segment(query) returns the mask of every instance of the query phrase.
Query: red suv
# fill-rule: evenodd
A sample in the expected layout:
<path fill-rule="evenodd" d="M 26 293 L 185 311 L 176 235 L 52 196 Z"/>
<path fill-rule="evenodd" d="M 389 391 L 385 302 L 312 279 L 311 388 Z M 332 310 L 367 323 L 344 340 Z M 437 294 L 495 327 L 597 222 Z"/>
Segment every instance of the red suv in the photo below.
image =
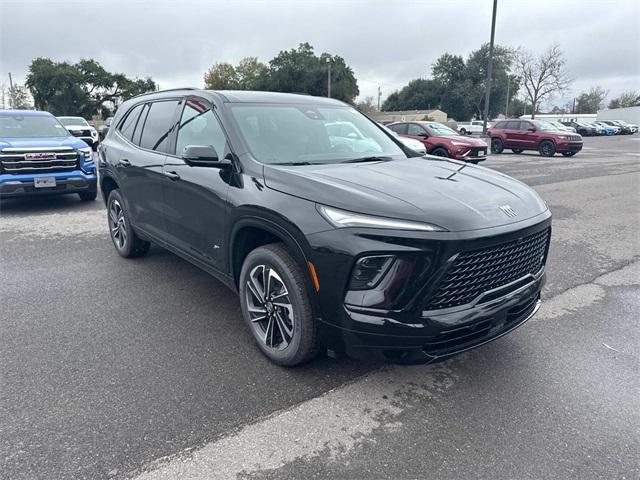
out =
<path fill-rule="evenodd" d="M 436 122 L 422 121 L 417 121 L 413 122 L 397 122 L 386 126 L 400 135 L 416 139 L 424 144 L 428 154 L 432 155 L 452 158 L 477 164 L 477 163 L 486 159 L 487 149 L 487 145 L 484 141 L 464 136 L 444 125 Z"/>
<path fill-rule="evenodd" d="M 556 152 L 568 157 L 573 156 L 582 149 L 583 143 L 582 135 L 566 131 L 561 131 L 548 122 L 533 120 L 506 120 L 498 122 L 487 131 L 487 135 L 491 138 L 491 152 L 498 155 L 506 148 L 510 148 L 513 152 L 518 154 L 525 150 L 536 150 L 543 156 L 552 157 Z"/>

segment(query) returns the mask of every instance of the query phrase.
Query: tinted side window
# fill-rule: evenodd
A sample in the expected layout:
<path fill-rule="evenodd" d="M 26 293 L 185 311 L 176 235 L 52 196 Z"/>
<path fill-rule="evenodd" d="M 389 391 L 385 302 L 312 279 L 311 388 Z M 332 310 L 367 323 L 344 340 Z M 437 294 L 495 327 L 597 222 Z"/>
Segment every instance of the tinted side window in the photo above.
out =
<path fill-rule="evenodd" d="M 508 121 L 510 122 L 506 122 L 506 126 L 503 128 L 513 130 L 518 130 L 520 125 L 520 122 L 518 121 Z"/>
<path fill-rule="evenodd" d="M 122 135 L 126 138 L 130 140 L 132 139 L 132 136 L 142 109 L 143 105 L 138 105 L 131 109 L 125 118 L 121 123 L 119 129 Z"/>
<path fill-rule="evenodd" d="M 178 103 L 176 99 L 169 101 L 160 101 L 151 103 L 150 108 L 145 121 L 139 145 L 144 148 L 161 152 L 166 152 L 169 144 L 170 134 L 172 130 L 174 116 Z"/>
<path fill-rule="evenodd" d="M 179 124 L 176 143 L 176 154 L 180 156 L 187 145 L 210 145 L 214 147 L 220 159 L 224 157 L 226 149 L 226 138 L 224 132 L 211 108 L 210 104 L 198 99 L 190 99 L 186 101 Z"/>
<path fill-rule="evenodd" d="M 410 124 L 408 125 L 407 134 L 410 135 L 417 136 L 425 133 L 425 131 L 421 126 L 414 124 Z"/>
<path fill-rule="evenodd" d="M 528 122 L 522 121 L 524 122 L 520 122 L 520 126 L 519 129 L 523 131 L 527 131 L 532 125 Z"/>
<path fill-rule="evenodd" d="M 143 108 L 138 121 L 136 127 L 130 140 L 135 144 L 140 146 L 140 140 L 143 128 L 150 108 L 150 104 L 145 104 Z"/>
<path fill-rule="evenodd" d="M 388 129 L 389 128 L 397 133 L 402 135 L 406 135 L 407 133 L 407 124 L 395 124 L 393 125 L 388 125 Z"/>

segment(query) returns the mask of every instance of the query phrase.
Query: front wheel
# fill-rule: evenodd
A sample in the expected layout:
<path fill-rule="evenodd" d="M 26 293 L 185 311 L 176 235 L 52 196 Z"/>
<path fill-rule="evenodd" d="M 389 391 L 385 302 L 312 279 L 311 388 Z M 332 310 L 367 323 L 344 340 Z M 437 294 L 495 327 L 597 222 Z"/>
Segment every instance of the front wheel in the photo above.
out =
<path fill-rule="evenodd" d="M 556 153 L 556 149 L 554 143 L 548 140 L 544 140 L 546 141 L 541 142 L 539 146 L 539 151 L 540 155 L 547 157 L 551 157 Z"/>
<path fill-rule="evenodd" d="M 437 148 L 431 152 L 431 155 L 442 157 L 449 157 L 449 154 L 447 150 L 443 148 Z"/>
<path fill-rule="evenodd" d="M 147 253 L 150 247 L 150 243 L 141 239 L 134 231 L 131 224 L 129 215 L 122 197 L 119 190 L 115 189 L 110 192 L 107 202 L 107 219 L 111 238 L 115 248 L 119 255 L 126 258 L 131 258 L 141 256 Z"/>
<path fill-rule="evenodd" d="M 565 151 L 567 152 L 562 152 L 562 155 L 566 157 L 571 157 L 575 155 L 577 153 L 573 151 Z"/>
<path fill-rule="evenodd" d="M 504 150 L 504 146 L 502 140 L 499 138 L 493 138 L 491 141 L 491 152 L 495 154 L 500 154 Z"/>
<path fill-rule="evenodd" d="M 239 281 L 241 307 L 244 319 L 262 353 L 277 365 L 294 366 L 307 362 L 316 356 L 319 350 L 318 328 L 307 289 L 305 277 L 300 267 L 283 244 L 270 244 L 254 249 L 244 260 Z"/>
<path fill-rule="evenodd" d="M 523 152 L 523 149 L 514 148 L 513 150 L 512 148 L 512 152 L 516 154 L 519 154 Z"/>

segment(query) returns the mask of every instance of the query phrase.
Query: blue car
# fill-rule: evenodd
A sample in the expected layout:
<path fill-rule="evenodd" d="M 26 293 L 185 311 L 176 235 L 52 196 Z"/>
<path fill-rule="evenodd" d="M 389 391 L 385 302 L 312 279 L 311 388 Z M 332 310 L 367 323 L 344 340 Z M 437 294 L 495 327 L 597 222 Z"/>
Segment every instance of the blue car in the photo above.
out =
<path fill-rule="evenodd" d="M 97 183 L 96 168 L 91 148 L 83 141 L 73 136 L 69 132 L 54 116 L 47 112 L 23 110 L 0 110 L 0 198 L 29 196 L 47 194 L 66 194 L 77 193 L 83 201 L 95 200 L 97 193 Z"/>

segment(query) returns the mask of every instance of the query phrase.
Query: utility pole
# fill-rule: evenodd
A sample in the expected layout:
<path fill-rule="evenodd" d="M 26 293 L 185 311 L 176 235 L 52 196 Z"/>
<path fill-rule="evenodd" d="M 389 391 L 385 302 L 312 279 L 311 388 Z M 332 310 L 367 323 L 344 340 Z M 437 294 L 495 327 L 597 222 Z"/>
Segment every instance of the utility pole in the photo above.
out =
<path fill-rule="evenodd" d="M 327 86 L 328 92 L 327 96 L 331 98 L 331 57 L 327 57 L 326 60 L 327 65 L 328 63 L 328 69 Z"/>
<path fill-rule="evenodd" d="M 12 78 L 11 72 L 8 73 L 10 86 L 9 95 L 9 108 L 12 109 L 13 107 L 13 100 L 12 102 L 14 92 Z"/>
<path fill-rule="evenodd" d="M 494 44 L 495 30 L 495 26 L 497 6 L 497 0 L 494 0 L 493 4 L 493 8 L 491 32 L 489 56 L 489 59 L 487 71 L 486 86 L 485 98 L 484 113 L 483 130 L 483 134 L 486 134 L 487 126 L 487 120 L 489 113 L 489 107 L 491 84 L 492 77 L 493 59 Z"/>
<path fill-rule="evenodd" d="M 506 104 L 505 109 L 505 117 L 508 118 L 509 101 L 510 81 L 510 75 L 507 75 L 507 81 L 508 79 L 507 86 Z"/>
<path fill-rule="evenodd" d="M 381 88 L 379 84 L 378 87 L 378 100 L 377 104 L 378 110 L 379 112 L 381 109 L 381 97 L 382 93 L 381 92 Z"/>

